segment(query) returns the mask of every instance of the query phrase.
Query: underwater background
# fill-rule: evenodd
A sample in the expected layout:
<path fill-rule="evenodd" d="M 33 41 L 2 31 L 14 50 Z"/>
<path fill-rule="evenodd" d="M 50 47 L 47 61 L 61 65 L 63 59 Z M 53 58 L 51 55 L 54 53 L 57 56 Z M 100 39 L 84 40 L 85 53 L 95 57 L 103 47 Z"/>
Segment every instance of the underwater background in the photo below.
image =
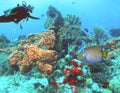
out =
<path fill-rule="evenodd" d="M 120 0 L 23 0 L 5 0 L 0 2 L 0 66 L 0 93 L 120 93 L 120 31 Z M 34 7 L 33 11 L 29 14 L 41 19 L 23 18 L 20 22 L 16 23 L 15 21 L 9 22 L 2 22 L 2 17 L 5 18 L 10 17 L 4 14 L 5 11 L 9 9 L 11 10 L 19 5 L 22 6 L 23 2 L 26 6 L 30 5 Z"/>

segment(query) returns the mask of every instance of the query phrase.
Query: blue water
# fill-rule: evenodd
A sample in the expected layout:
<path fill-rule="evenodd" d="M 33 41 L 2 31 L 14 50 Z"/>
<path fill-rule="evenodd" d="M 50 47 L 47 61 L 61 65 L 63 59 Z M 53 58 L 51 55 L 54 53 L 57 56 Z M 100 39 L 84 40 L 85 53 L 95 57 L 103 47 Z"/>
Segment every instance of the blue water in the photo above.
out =
<path fill-rule="evenodd" d="M 50 5 L 54 5 L 52 6 L 56 7 L 62 14 L 64 18 L 67 14 L 74 14 L 80 17 L 80 18 L 82 22 L 82 28 L 86 28 L 90 30 L 88 31 L 92 31 L 93 30 L 93 26 L 96 25 L 104 27 L 106 30 L 106 31 L 112 28 L 119 28 L 120 26 L 120 0 L 23 0 L 29 5 L 29 4 L 34 6 L 34 8 L 33 12 L 31 15 L 38 17 L 40 17 L 40 20 L 34 20 L 30 19 L 26 22 L 21 21 L 19 24 L 16 24 L 12 22 L 10 23 L 0 23 L 0 34 L 4 34 L 9 38 L 7 39 L 13 40 L 17 39 L 19 35 L 27 35 L 31 33 L 37 33 L 45 29 L 44 26 L 47 16 L 46 16 L 46 12 L 49 6 Z M 3 15 L 3 11 L 4 11 L 8 9 L 14 8 L 18 3 L 21 4 L 22 4 L 22 0 L 0 0 L 0 15 Z M 23 28 L 23 30 L 20 29 L 20 24 L 22 24 Z M 40 16 L 42 15 L 45 15 L 44 17 Z"/>

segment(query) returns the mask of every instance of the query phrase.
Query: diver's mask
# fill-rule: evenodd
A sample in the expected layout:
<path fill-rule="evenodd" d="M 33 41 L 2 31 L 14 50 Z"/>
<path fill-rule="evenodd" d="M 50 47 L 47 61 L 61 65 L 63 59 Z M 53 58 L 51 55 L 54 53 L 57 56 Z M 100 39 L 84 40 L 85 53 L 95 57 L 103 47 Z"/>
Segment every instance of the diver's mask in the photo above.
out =
<path fill-rule="evenodd" d="M 32 10 L 35 8 L 33 6 L 29 5 L 28 4 L 28 8 L 27 6 L 29 12 L 33 13 L 32 12 Z"/>

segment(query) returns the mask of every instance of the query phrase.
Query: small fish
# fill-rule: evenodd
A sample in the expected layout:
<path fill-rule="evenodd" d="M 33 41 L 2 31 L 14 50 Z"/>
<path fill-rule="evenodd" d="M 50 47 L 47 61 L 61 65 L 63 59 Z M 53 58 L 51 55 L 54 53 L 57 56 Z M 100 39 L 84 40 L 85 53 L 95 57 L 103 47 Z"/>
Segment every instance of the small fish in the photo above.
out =
<path fill-rule="evenodd" d="M 75 4 L 74 0 L 72 3 L 73 4 Z"/>
<path fill-rule="evenodd" d="M 104 60 L 107 56 L 107 50 L 103 48 L 105 47 L 99 46 L 92 46 L 90 47 L 84 48 L 84 56 L 83 61 L 82 59 L 83 64 L 92 64 L 99 63 L 103 61 L 104 61 Z"/>
<path fill-rule="evenodd" d="M 23 28 L 21 24 L 20 23 L 20 28 L 22 31 Z"/>
<path fill-rule="evenodd" d="M 26 21 L 28 21 L 29 17 L 28 18 L 27 16 Z"/>
<path fill-rule="evenodd" d="M 109 49 L 113 46 L 112 45 L 108 43 L 104 46 L 105 49 Z"/>
<path fill-rule="evenodd" d="M 84 58 L 83 54 L 77 54 L 77 58 L 79 59 L 83 59 Z"/>
<path fill-rule="evenodd" d="M 90 31 L 86 28 L 83 29 L 87 32 L 88 32 Z"/>
<path fill-rule="evenodd" d="M 44 17 L 46 15 L 42 14 L 41 13 L 41 17 Z"/>

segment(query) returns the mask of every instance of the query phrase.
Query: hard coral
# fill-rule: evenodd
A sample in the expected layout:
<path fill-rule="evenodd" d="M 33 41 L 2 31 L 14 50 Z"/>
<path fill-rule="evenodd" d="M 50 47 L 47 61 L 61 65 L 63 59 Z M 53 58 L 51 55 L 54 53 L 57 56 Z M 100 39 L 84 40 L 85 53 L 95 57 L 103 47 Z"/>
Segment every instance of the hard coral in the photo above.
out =
<path fill-rule="evenodd" d="M 8 58 L 11 65 L 17 66 L 19 69 L 19 71 L 23 73 L 28 71 L 32 69 L 34 66 L 38 66 L 38 67 L 43 73 L 48 74 L 52 73 L 53 66 L 56 62 L 57 58 L 57 52 L 54 50 L 50 50 L 48 49 L 53 49 L 55 42 L 55 34 L 51 29 L 50 31 L 42 33 L 41 35 L 32 36 L 32 37 L 35 41 L 30 43 L 29 40 L 30 39 L 31 41 L 31 38 L 26 38 L 26 42 L 23 40 L 24 41 L 19 44 L 21 46 L 19 46 L 20 48 L 15 50 Z M 46 47 L 46 49 L 43 48 Z M 38 42 L 41 41 L 43 42 Z"/>

